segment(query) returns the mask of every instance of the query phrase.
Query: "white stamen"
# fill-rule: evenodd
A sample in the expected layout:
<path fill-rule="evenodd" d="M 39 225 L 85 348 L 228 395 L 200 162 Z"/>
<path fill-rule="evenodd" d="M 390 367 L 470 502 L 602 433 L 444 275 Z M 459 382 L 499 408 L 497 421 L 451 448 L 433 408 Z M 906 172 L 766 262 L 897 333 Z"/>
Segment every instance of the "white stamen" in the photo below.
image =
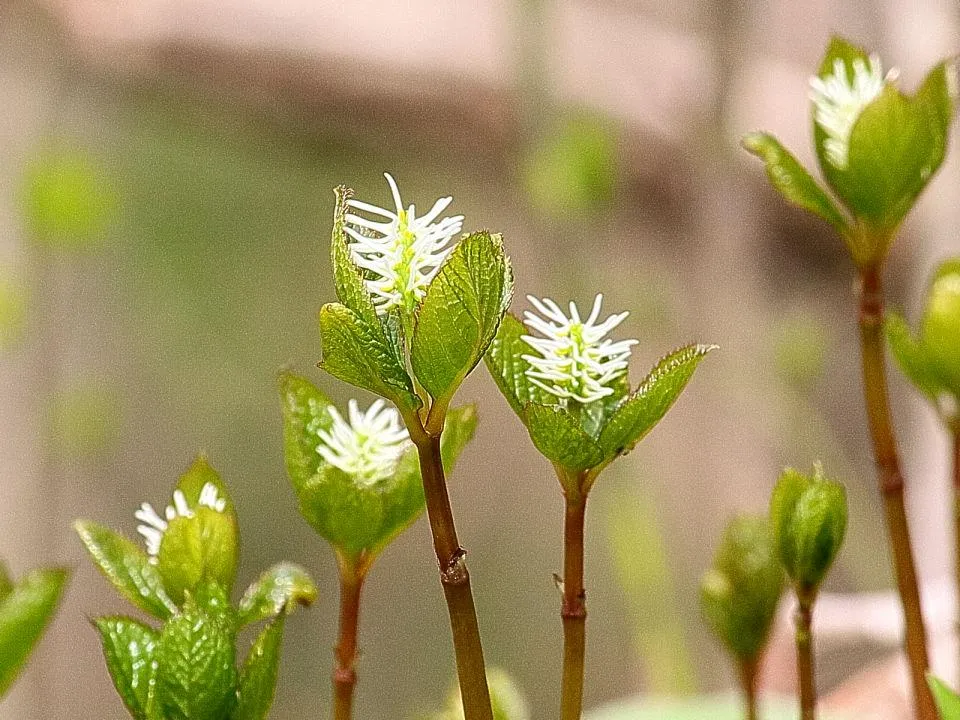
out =
<path fill-rule="evenodd" d="M 363 485 L 371 485 L 390 476 L 394 471 L 400 457 L 410 444 L 409 435 L 400 422 L 399 412 L 392 408 L 386 408 L 383 399 L 377 399 L 365 412 L 361 412 L 355 399 L 348 402 L 348 423 L 332 405 L 327 409 L 333 424 L 329 430 L 318 429 L 317 434 L 320 440 L 317 451 L 325 461 L 354 477 Z"/>
<path fill-rule="evenodd" d="M 164 511 L 164 517 L 161 517 L 149 503 L 144 502 L 134 514 L 135 518 L 144 523 L 137 526 L 137 531 L 144 539 L 150 562 L 155 564 L 164 535 L 172 521 L 180 517 L 187 518 L 193 518 L 194 514 L 183 492 L 179 489 L 174 491 L 172 498 L 172 505 L 168 505 Z M 206 507 L 222 514 L 226 508 L 226 499 L 218 497 L 218 489 L 214 484 L 208 482 L 202 487 L 197 503 L 198 507 Z"/>
<path fill-rule="evenodd" d="M 548 298 L 539 299 L 527 296 L 533 306 L 545 319 L 527 310 L 524 314 L 524 324 L 546 337 L 525 335 L 520 338 L 541 355 L 522 355 L 531 367 L 525 372 L 529 381 L 560 399 L 563 406 L 570 400 L 586 404 L 603 398 L 615 392 L 608 384 L 626 374 L 631 348 L 638 341 L 631 339 L 615 342 L 604 337 L 628 316 L 626 312 L 611 316 L 597 325 L 603 297 L 598 294 L 586 323 L 582 321 L 576 303 L 569 303 L 570 317 L 566 316 L 555 302 Z"/>

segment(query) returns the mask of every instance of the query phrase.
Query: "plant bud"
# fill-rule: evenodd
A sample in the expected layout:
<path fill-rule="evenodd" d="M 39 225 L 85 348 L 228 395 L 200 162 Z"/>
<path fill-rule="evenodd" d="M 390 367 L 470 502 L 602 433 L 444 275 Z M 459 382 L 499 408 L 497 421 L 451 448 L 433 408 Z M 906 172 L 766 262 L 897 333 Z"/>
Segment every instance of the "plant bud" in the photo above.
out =
<path fill-rule="evenodd" d="M 921 340 L 926 350 L 927 359 L 934 374 L 939 378 L 944 389 L 956 399 L 960 399 L 960 258 L 954 258 L 943 263 L 938 269 L 931 286 L 921 326 Z"/>

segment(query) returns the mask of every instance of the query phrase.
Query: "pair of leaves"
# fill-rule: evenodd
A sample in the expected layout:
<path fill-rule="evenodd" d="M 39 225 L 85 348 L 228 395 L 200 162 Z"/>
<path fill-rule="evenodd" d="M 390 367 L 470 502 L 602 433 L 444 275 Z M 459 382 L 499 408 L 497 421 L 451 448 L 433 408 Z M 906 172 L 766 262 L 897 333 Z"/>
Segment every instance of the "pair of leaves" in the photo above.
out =
<path fill-rule="evenodd" d="M 287 471 L 299 499 L 301 512 L 314 529 L 338 550 L 351 557 L 356 557 L 362 553 L 375 554 L 420 516 L 424 508 L 424 496 L 416 449 L 411 446 L 400 459 L 391 477 L 372 483 L 365 482 L 324 461 L 316 449 L 320 441 L 318 431 L 329 427 L 331 401 L 307 379 L 285 372 L 280 378 L 280 390 L 284 421 L 284 445 Z M 441 440 L 441 453 L 446 471 L 450 472 L 459 454 L 473 436 L 477 420 L 474 406 L 465 406 L 448 412 Z"/>
<path fill-rule="evenodd" d="M 263 720 L 267 715 L 274 696 L 285 617 L 282 613 L 273 618 L 257 636 L 239 673 L 235 666 L 235 630 L 229 617 L 206 610 L 189 597 L 183 608 L 159 631 L 130 618 L 122 617 L 100 618 L 95 624 L 101 636 L 105 658 L 116 688 L 133 718 L 137 720 Z"/>
<path fill-rule="evenodd" d="M 957 71 L 952 63 L 945 62 L 934 67 L 913 96 L 905 95 L 891 83 L 886 83 L 881 93 L 863 109 L 854 124 L 849 138 L 847 164 L 843 168 L 835 166 L 826 151 L 827 134 L 814 119 L 814 145 L 823 176 L 835 195 L 843 204 L 843 211 L 819 184 L 774 137 L 766 133 L 751 133 L 743 138 L 744 148 L 764 161 L 769 179 L 776 190 L 790 202 L 821 217 L 835 227 L 847 243 L 855 262 L 861 266 L 879 261 L 884 257 L 893 234 L 943 160 L 954 109 L 953 77 Z M 870 66 L 869 56 L 863 49 L 835 36 L 829 44 L 818 73 L 822 79 L 834 73 L 836 60 L 841 61 L 852 80 L 854 60 Z"/>
<path fill-rule="evenodd" d="M 391 400 L 405 413 L 416 410 L 422 404 L 407 370 L 406 345 L 409 340 L 409 364 L 418 382 L 434 399 L 446 403 L 483 356 L 510 302 L 513 285 L 512 273 L 500 236 L 484 231 L 465 236 L 444 261 L 426 291 L 414 318 L 404 317 L 397 311 L 380 317 L 364 284 L 365 275 L 352 259 L 344 228 L 346 204 L 352 192 L 338 187 L 331 251 L 336 292 L 340 302 L 325 305 L 320 312 L 320 332 L 323 355 L 321 367 L 337 378 Z M 412 332 L 411 338 L 404 337 L 404 329 Z"/>
<path fill-rule="evenodd" d="M 557 398 L 530 381 L 527 372 L 531 367 L 523 356 L 532 350 L 522 338 L 527 332 L 520 320 L 508 313 L 504 319 L 484 359 L 490 373 L 501 392 L 526 426 L 536 448 L 553 463 L 575 473 L 598 467 L 629 451 L 656 426 L 683 391 L 701 360 L 712 350 L 714 346 L 690 345 L 679 349 L 662 358 L 635 390 L 630 392 L 625 377 L 617 384 L 612 395 L 580 408 L 577 414 L 557 404 Z"/>
<path fill-rule="evenodd" d="M 11 580 L 2 564 L 0 564 L 0 699 L 4 696 L 16 678 L 54 614 L 68 579 L 68 571 L 60 569 L 34 570 L 16 583 Z"/>
<path fill-rule="evenodd" d="M 146 553 L 130 540 L 100 524 L 80 519 L 73 525 L 95 564 L 120 593 L 142 610 L 159 619 L 169 619 L 188 593 L 211 581 L 216 582 L 229 594 L 235 582 L 239 550 L 239 534 L 234 506 L 222 480 L 205 458 L 199 457 L 180 478 L 176 489 L 182 492 L 193 513 L 192 518 L 177 518 L 170 522 L 162 540 L 156 564 L 151 563 Z M 212 484 L 225 504 L 222 513 L 199 505 L 200 493 L 207 484 Z"/>

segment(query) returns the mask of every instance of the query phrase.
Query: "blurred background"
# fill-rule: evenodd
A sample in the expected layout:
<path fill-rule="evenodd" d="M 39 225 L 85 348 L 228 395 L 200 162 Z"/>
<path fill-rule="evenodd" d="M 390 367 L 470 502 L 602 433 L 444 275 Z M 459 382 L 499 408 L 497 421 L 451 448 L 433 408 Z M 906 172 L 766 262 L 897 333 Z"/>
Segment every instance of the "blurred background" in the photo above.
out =
<path fill-rule="evenodd" d="M 850 488 L 851 532 L 830 587 L 845 591 L 882 590 L 891 583 L 861 404 L 851 265 L 829 227 L 789 208 L 767 187 L 760 165 L 736 147 L 742 132 L 768 128 L 812 165 L 806 85 L 832 30 L 880 51 L 911 89 L 931 64 L 958 51 L 960 8 L 947 0 L 728 2 L 724 0 L 491 0 L 334 3 L 314 0 L 3 0 L 0 9 L 0 550 L 16 575 L 38 564 L 63 563 L 76 570 L 62 610 L 31 666 L 0 709 L 1 719 L 124 718 L 87 617 L 128 609 L 84 556 L 69 524 L 85 516 L 134 534 L 133 511 L 141 501 L 163 505 L 178 474 L 203 450 L 233 489 L 244 542 L 240 587 L 275 560 L 290 559 L 310 568 L 322 590 L 320 603 L 290 622 L 274 718 L 325 716 L 337 604 L 333 555 L 300 518 L 282 466 L 277 370 L 292 366 L 343 402 L 351 390 L 319 372 L 316 312 L 333 294 L 327 256 L 334 185 L 349 183 L 365 201 L 390 206 L 384 171 L 395 174 L 407 202 L 423 207 L 449 193 L 467 228 L 502 230 L 518 277 L 517 311 L 528 293 L 588 303 L 602 290 L 607 312 L 630 310 L 620 336 L 640 338 L 632 370 L 634 382 L 664 353 L 691 340 L 720 344 L 666 420 L 636 451 L 608 471 L 593 493 L 588 522 L 589 657 L 586 701 L 591 707 L 625 696 L 712 692 L 733 686 L 729 666 L 699 620 L 696 588 L 723 525 L 738 509 L 761 510 L 783 465 L 807 467 L 817 458 Z M 559 682 L 559 600 L 550 574 L 560 567 L 561 500 L 556 480 L 481 367 L 464 386 L 459 399 L 479 403 L 481 426 L 452 479 L 453 502 L 470 562 L 487 657 L 516 675 L 539 719 L 553 717 Z M 452 680 L 452 650 L 426 524 L 422 520 L 388 549 L 370 576 L 363 611 L 358 717 L 374 720 L 414 717 L 441 705 Z M 932 582 L 948 572 L 945 438 L 925 405 L 894 372 L 891 377 L 922 576 Z M 890 299 L 915 319 L 925 278 L 936 261 L 958 249 L 960 163 L 951 157 L 907 224 L 888 272 Z M 823 645 L 821 681 L 827 690 L 888 649 L 861 641 Z"/>

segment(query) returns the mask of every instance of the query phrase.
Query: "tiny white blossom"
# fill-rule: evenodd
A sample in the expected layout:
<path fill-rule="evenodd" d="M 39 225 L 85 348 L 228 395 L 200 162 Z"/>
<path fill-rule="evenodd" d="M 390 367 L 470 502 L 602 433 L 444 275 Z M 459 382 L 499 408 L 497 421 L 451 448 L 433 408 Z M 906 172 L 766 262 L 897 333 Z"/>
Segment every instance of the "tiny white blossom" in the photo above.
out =
<path fill-rule="evenodd" d="M 318 429 L 317 434 L 321 442 L 315 449 L 327 462 L 359 480 L 363 485 L 371 485 L 390 476 L 394 471 L 400 457 L 410 444 L 408 432 L 401 424 L 399 414 L 395 409 L 385 407 L 385 402 L 379 398 L 365 412 L 361 412 L 355 399 L 348 402 L 348 423 L 332 405 L 327 409 L 333 424 L 329 430 Z"/>
<path fill-rule="evenodd" d="M 851 84 L 844 60 L 838 58 L 834 60 L 833 73 L 824 78 L 815 76 L 810 79 L 810 98 L 814 104 L 814 115 L 816 123 L 823 129 L 827 136 L 824 142 L 824 151 L 829 161 L 840 170 L 847 168 L 850 138 L 854 126 L 861 113 L 882 91 L 885 81 L 894 79 L 898 71 L 893 70 L 884 78 L 881 62 L 877 55 L 869 55 L 869 67 L 860 57 L 852 61 L 853 79 Z"/>
<path fill-rule="evenodd" d="M 347 203 L 350 207 L 378 217 L 373 220 L 354 213 L 345 214 L 345 231 L 353 241 L 349 246 L 356 264 L 374 276 L 365 281 L 379 313 L 383 314 L 395 307 L 411 312 L 423 296 L 426 288 L 451 250 L 450 240 L 462 230 L 463 215 L 437 219 L 452 201 L 452 197 L 439 198 L 428 213 L 418 218 L 414 204 L 404 207 L 396 183 L 390 174 L 385 173 L 395 204 L 395 210 L 391 211 L 352 198 Z"/>
<path fill-rule="evenodd" d="M 603 296 L 598 293 L 589 317 L 582 321 L 576 303 L 569 303 L 570 317 L 566 316 L 555 302 L 547 298 L 540 300 L 531 296 L 526 296 L 543 318 L 530 311 L 524 312 L 524 322 L 529 329 L 536 330 L 545 337 L 525 335 L 520 338 L 540 354 L 521 356 L 532 366 L 526 370 L 526 377 L 534 384 L 561 399 L 563 403 L 570 400 L 586 404 L 610 395 L 615 391 L 607 384 L 626 374 L 631 347 L 639 341 L 632 339 L 615 342 L 604 337 L 627 317 L 628 312 L 612 315 L 597 325 Z"/>
<path fill-rule="evenodd" d="M 170 522 L 179 517 L 189 518 L 195 516 L 182 490 L 176 489 L 172 497 L 172 504 L 167 506 L 162 518 L 149 503 L 144 502 L 135 513 L 135 518 L 143 523 L 137 527 L 138 533 L 142 535 L 145 541 L 147 552 L 150 557 L 150 562 L 156 563 L 162 540 Z M 202 488 L 197 503 L 197 507 L 206 507 L 222 514 L 226 507 L 226 499 L 218 497 L 218 489 L 214 484 L 207 482 Z"/>

